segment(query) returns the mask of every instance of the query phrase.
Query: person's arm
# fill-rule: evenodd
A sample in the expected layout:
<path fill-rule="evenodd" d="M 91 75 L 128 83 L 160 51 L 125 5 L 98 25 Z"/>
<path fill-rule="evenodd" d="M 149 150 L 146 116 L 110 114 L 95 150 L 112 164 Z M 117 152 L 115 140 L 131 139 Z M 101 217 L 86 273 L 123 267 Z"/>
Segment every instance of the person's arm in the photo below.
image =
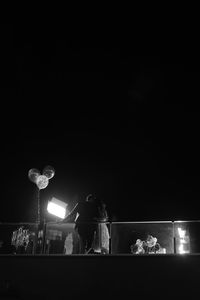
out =
<path fill-rule="evenodd" d="M 78 212 L 78 203 L 77 203 L 70 213 L 65 217 L 66 218 L 61 221 L 65 223 L 66 222 L 74 221 L 75 218 Z"/>
<path fill-rule="evenodd" d="M 107 220 L 109 219 L 107 210 L 105 208 L 105 221 L 109 221 Z"/>

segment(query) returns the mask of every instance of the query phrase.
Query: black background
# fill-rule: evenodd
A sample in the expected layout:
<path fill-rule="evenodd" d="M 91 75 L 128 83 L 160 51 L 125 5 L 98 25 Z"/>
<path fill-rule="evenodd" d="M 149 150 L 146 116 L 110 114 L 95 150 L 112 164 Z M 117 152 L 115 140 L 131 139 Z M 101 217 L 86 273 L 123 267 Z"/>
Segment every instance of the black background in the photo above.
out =
<path fill-rule="evenodd" d="M 199 87 L 199 60 L 198 49 L 191 43 L 189 48 L 166 43 L 154 51 L 150 44 L 139 47 L 134 39 L 129 45 L 124 38 L 117 44 L 109 42 L 109 37 L 93 42 L 94 35 L 90 37 L 90 42 L 86 41 L 83 33 L 70 34 L 68 29 L 47 25 L 42 27 L 14 24 L 4 24 L 1 28 L 1 183 L 1 200 L 0 222 L 36 221 L 36 187 L 28 178 L 28 169 L 37 168 L 42 172 L 43 166 L 52 165 L 56 171 L 47 188 L 41 192 L 44 214 L 46 201 L 53 196 L 67 202 L 72 209 L 78 198 L 83 198 L 90 193 L 94 193 L 106 203 L 112 220 L 126 221 L 165 220 L 190 220 L 199 219 L 198 205 L 199 201 Z"/>

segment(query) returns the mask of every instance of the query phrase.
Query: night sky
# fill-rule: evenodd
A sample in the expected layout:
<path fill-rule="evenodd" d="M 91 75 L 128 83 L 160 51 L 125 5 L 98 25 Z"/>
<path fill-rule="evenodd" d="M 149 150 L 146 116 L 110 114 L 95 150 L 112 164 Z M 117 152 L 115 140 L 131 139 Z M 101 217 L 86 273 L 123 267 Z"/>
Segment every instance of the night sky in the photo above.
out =
<path fill-rule="evenodd" d="M 80 36 L 70 36 L 67 30 L 47 26 L 43 28 L 21 26 L 14 24 L 7 24 L 2 27 L 1 42 L 1 199 L 0 222 L 34 222 L 36 218 L 36 187 L 28 178 L 28 169 L 37 168 L 41 171 L 47 165 L 52 165 L 56 171 L 47 188 L 41 191 L 41 200 L 44 205 L 53 196 L 67 202 L 71 209 L 79 198 L 83 198 L 90 193 L 94 193 L 106 203 L 112 221 L 174 220 L 190 220 L 199 219 L 198 203 L 200 198 L 199 183 L 200 158 L 199 133 L 200 124 L 199 115 L 199 92 L 200 66 L 197 51 L 190 50 L 164 49 L 151 53 L 142 54 L 133 43 L 130 47 L 122 42 L 117 46 L 102 40 L 98 45 L 89 46 Z"/>

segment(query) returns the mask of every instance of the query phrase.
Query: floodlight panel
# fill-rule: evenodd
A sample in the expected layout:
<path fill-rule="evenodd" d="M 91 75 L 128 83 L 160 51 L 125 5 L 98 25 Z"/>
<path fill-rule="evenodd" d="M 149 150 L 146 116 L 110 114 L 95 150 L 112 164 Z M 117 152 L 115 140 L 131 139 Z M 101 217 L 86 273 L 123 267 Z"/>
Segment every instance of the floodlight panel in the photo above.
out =
<path fill-rule="evenodd" d="M 66 207 L 68 204 L 54 197 L 52 197 L 51 202 L 52 202 L 58 205 L 59 206 L 60 206 L 66 209 Z"/>
<path fill-rule="evenodd" d="M 66 208 L 64 208 L 68 205 L 65 205 L 65 207 L 63 207 L 51 201 L 49 202 L 48 203 L 47 210 L 49 213 L 54 215 L 60 218 L 64 219 L 66 214 Z"/>

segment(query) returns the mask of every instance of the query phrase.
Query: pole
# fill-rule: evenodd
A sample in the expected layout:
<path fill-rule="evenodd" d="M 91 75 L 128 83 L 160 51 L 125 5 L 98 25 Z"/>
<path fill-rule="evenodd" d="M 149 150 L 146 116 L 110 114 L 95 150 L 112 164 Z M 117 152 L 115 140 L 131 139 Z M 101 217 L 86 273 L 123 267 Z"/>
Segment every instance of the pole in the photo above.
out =
<path fill-rule="evenodd" d="M 37 222 L 37 232 L 36 241 L 35 254 L 39 254 L 41 251 L 41 236 L 40 238 L 41 232 L 41 224 L 40 207 L 40 189 L 37 187 L 36 199 L 37 203 L 37 216 L 36 220 L 37 218 L 36 224 Z"/>
<path fill-rule="evenodd" d="M 45 218 L 43 222 L 43 226 L 42 231 L 43 229 L 42 241 L 41 254 L 45 254 L 45 249 L 46 251 L 45 247 L 46 239 L 46 225 Z"/>
<path fill-rule="evenodd" d="M 45 252 L 45 239 L 46 229 L 45 218 L 42 222 L 41 217 L 41 203 L 40 194 L 40 190 L 38 187 L 37 192 L 37 196 L 38 212 L 37 216 L 38 228 L 38 235 L 37 239 L 38 247 L 38 251 L 41 255 L 42 254 Z"/>
<path fill-rule="evenodd" d="M 37 188 L 37 222 L 39 226 L 40 224 L 40 220 L 41 222 L 40 217 L 40 190 L 41 189 Z"/>

